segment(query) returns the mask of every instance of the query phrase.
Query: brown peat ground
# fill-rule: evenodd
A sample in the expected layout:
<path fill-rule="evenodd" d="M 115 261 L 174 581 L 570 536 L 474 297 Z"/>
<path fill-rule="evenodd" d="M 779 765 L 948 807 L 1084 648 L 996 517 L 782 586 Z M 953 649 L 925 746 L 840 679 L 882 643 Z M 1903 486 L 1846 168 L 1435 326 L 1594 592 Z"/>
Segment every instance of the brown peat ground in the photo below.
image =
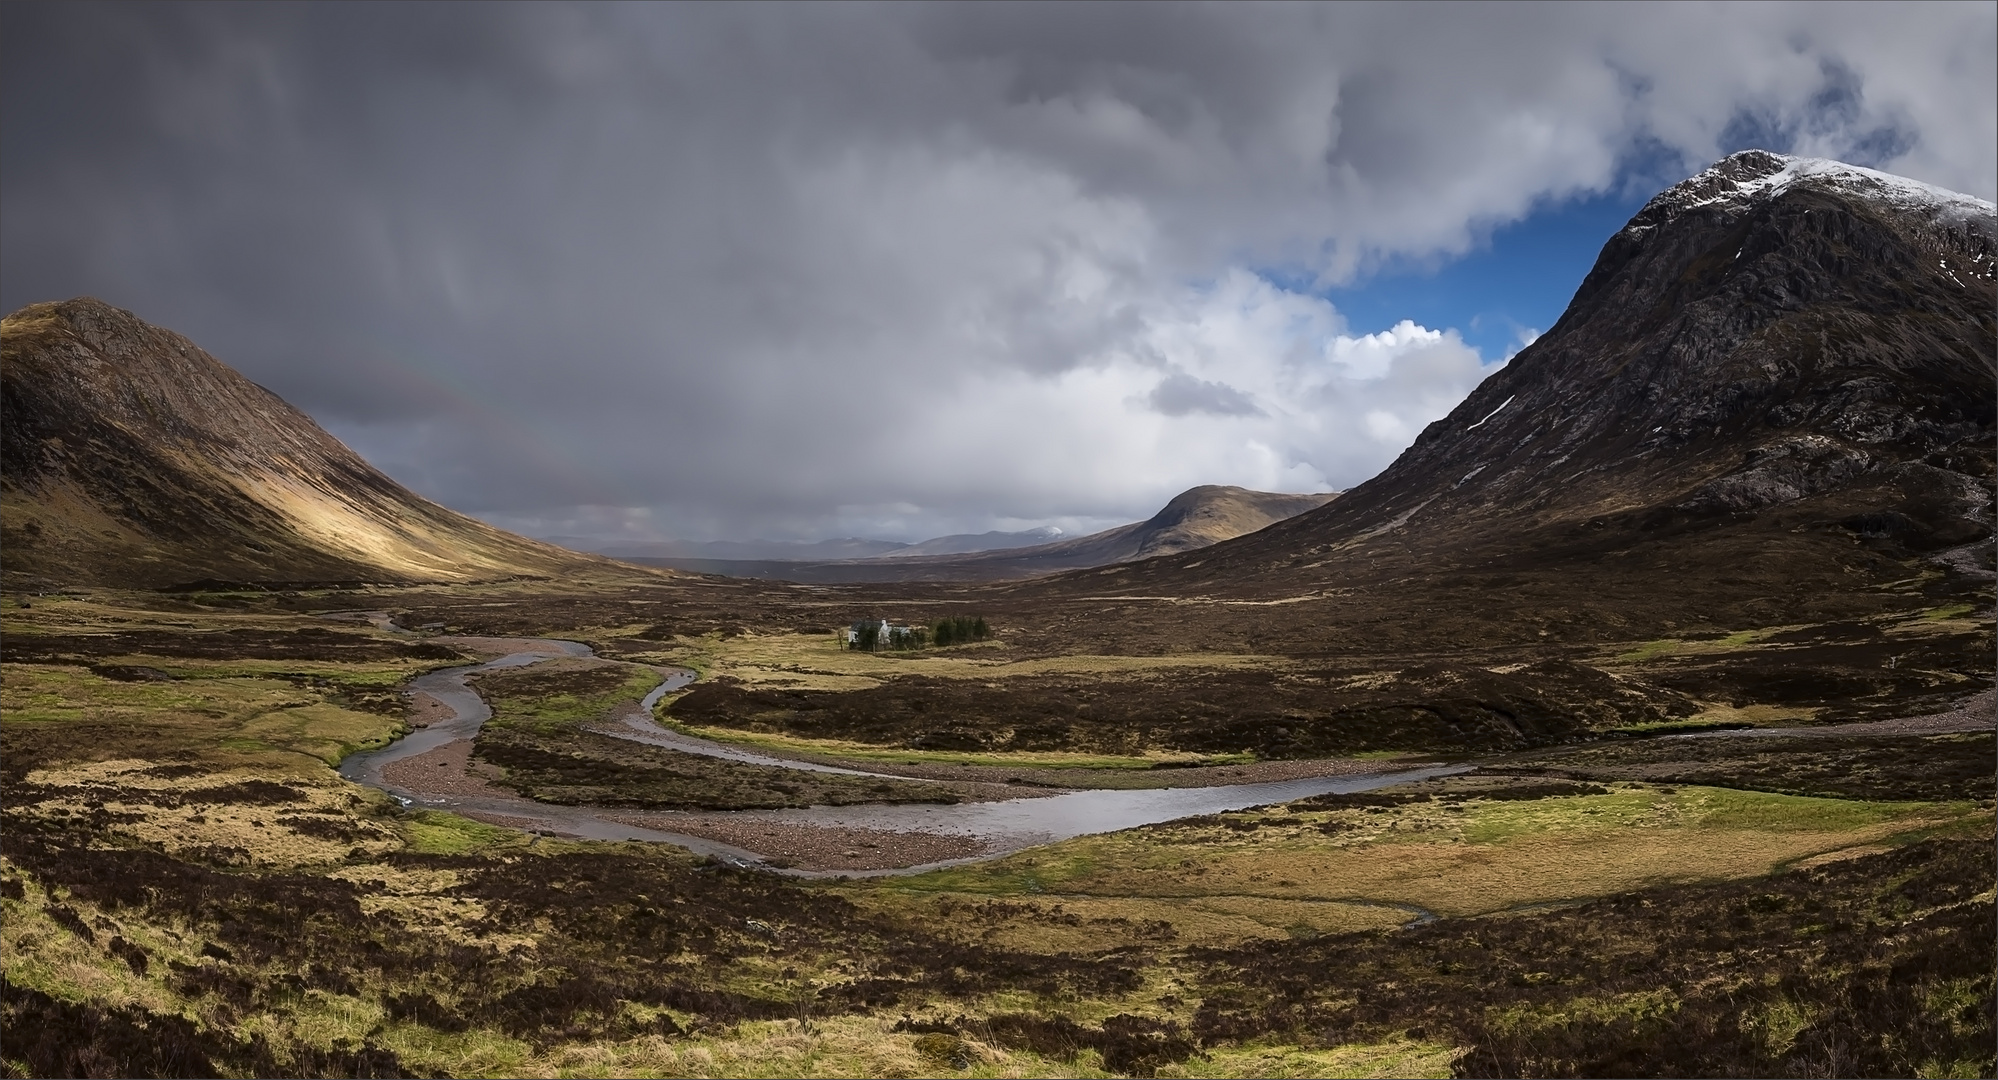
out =
<path fill-rule="evenodd" d="M 1386 656 L 1056 653 L 999 613 L 994 646 L 897 657 L 842 655 L 821 631 L 827 604 L 767 584 L 669 584 L 161 594 L 95 590 L 9 599 L 4 611 L 5 1065 L 12 1073 L 318 1075 L 1588 1075 L 1612 1072 L 1971 1075 L 1991 1069 L 1992 734 L 1659 738 L 1646 728 L 1835 721 L 1852 713 L 1817 700 L 1753 701 L 1697 691 L 1776 682 L 1767 674 L 1840 659 L 1842 647 L 1945 660 L 1989 647 L 1990 613 L 1929 603 L 1866 623 L 1879 633 L 1793 624 L 1747 634 L 1558 647 L 1562 660 L 1529 662 L 1510 647 L 1406 675 Z M 766 710 L 703 714 L 704 729 L 861 766 L 1034 772 L 1073 786 L 1293 761 L 1314 748 L 1482 762 L 1468 775 L 1095 836 L 914 877 L 814 882 L 728 868 L 666 847 L 559 840 L 398 804 L 337 777 L 331 763 L 406 730 L 400 686 L 417 673 L 477 658 L 447 644 L 457 632 L 574 636 L 619 662 L 570 661 L 488 674 L 476 683 L 496 712 L 464 766 L 509 790 L 634 807 L 799 805 L 878 781 L 741 766 L 636 746 L 585 730 L 656 683 L 655 664 L 692 663 L 707 676 L 658 715 L 670 723 L 710 684 Z M 1411 703 L 1470 716 L 1541 663 L 1555 688 L 1608 678 L 1646 694 L 1639 704 L 1561 713 L 1479 748 L 1389 730 L 1376 716 Z M 1165 722 L 1117 742 L 1091 734 L 1205 685 L 1237 702 L 1275 685 L 1298 715 L 1360 718 L 1288 744 L 1217 739 L 1193 749 Z M 1017 720 L 1056 701 L 1072 735 L 1049 748 L 1019 749 Z M 384 609 L 402 626 L 441 622 L 431 638 L 324 613 Z M 1927 660 L 1929 685 L 1973 687 L 1976 667 Z M 911 719 L 973 690 L 983 696 L 941 725 Z M 975 749 L 924 750 L 937 729 L 979 734 Z M 887 715 L 877 726 L 793 717 Z"/>

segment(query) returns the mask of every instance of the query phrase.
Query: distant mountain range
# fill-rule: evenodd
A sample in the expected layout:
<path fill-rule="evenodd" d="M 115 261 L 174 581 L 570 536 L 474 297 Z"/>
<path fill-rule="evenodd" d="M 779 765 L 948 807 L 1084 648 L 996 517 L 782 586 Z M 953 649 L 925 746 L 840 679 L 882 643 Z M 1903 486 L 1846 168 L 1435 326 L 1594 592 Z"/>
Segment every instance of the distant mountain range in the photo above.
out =
<path fill-rule="evenodd" d="M 1254 531 L 1320 506 L 1337 497 L 1337 493 L 1295 494 L 1260 492 L 1233 486 L 1204 485 L 1179 494 L 1150 519 L 1079 537 L 1047 541 L 1044 531 L 958 535 L 841 558 L 733 558 L 625 554 L 625 546 L 606 545 L 596 550 L 636 563 L 696 572 L 812 583 L 925 581 L 987 581 L 1024 578 L 1121 563 L 1200 548 Z M 794 546 L 791 551 L 861 550 L 877 541 L 853 540 Z M 703 545 L 709 549 L 736 550 L 750 545 Z M 985 548 L 971 547 L 992 539 L 1007 541 Z"/>
<path fill-rule="evenodd" d="M 547 543 L 617 558 L 631 558 L 744 561 L 765 560 L 808 562 L 958 554 L 1039 545 L 1060 539 L 1065 534 L 1058 528 L 1048 527 L 1016 532 L 991 531 L 979 534 L 952 534 L 915 543 L 855 538 L 814 541 L 611 541 L 575 536 L 543 536 Z"/>

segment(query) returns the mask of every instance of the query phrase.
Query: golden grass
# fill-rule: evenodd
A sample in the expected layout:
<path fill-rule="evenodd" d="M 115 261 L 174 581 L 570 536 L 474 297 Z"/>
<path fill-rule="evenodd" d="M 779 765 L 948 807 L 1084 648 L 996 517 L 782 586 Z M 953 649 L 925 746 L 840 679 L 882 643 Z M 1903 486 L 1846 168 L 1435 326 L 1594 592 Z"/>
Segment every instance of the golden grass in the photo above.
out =
<path fill-rule="evenodd" d="M 493 932 L 487 906 L 481 901 L 450 894 L 450 890 L 461 882 L 462 876 L 453 871 L 428 868 L 421 864 L 372 863 L 333 870 L 326 877 L 350 881 L 364 889 L 359 901 L 363 912 L 371 917 L 387 915 L 412 932 L 437 938 L 448 943 L 507 952 L 534 950 L 535 938 L 531 933 Z M 476 923 L 481 925 L 477 932 L 467 929 Z"/>
<path fill-rule="evenodd" d="M 955 934 L 962 940 L 1047 955 L 1100 953 L 1135 946 L 1220 947 L 1252 940 L 1275 940 L 1387 928 L 1405 923 L 1411 915 L 1405 910 L 1372 904 L 1311 900 L 1289 900 L 1230 895 L 1187 897 L 1103 896 L 1074 894 L 1014 897 L 1002 900 L 971 895 L 909 892 L 885 898 L 882 890 L 861 890 L 849 894 L 858 904 L 917 921 L 931 930 Z"/>
<path fill-rule="evenodd" d="M 1085 1057 L 1076 1063 L 1052 1062 L 1028 1052 L 1009 1051 L 968 1038 L 960 1041 L 968 1059 L 963 1069 L 919 1051 L 917 1034 L 893 1031 L 892 1018 L 848 1015 L 812 1021 L 807 1027 L 796 1020 L 748 1022 L 723 1033 L 670 1040 L 657 1036 L 570 1046 L 539 1054 L 523 1042 L 476 1031 L 448 1037 L 407 1025 L 390 1025 L 380 1040 L 417 1068 L 435 1068 L 460 1076 L 649 1077 L 1010 1077 L 1110 1077 Z M 634 1018 L 642 1021 L 663 1010 L 631 1007 Z"/>
<path fill-rule="evenodd" d="M 289 868 L 340 863 L 356 850 L 373 857 L 403 848 L 406 841 L 392 826 L 356 812 L 374 800 L 335 778 L 285 778 L 298 801 L 263 806 L 239 801 L 226 790 L 235 783 L 270 780 L 268 770 L 205 773 L 194 777 L 151 776 L 156 763 L 147 760 L 121 759 L 30 772 L 27 781 L 55 791 L 17 814 L 36 817 L 86 817 L 99 807 L 113 818 L 104 831 L 170 854 L 260 866 Z M 352 834 L 336 840 L 301 830 L 286 822 L 338 822 Z"/>
<path fill-rule="evenodd" d="M 1700 712 L 1683 720 L 1675 720 L 1658 726 L 1693 723 L 1738 723 L 1756 726 L 1789 726 L 1809 723 L 1825 710 L 1821 707 L 1796 707 L 1765 705 L 1734 706 L 1717 703 L 1706 703 Z M 1634 725 L 1626 730 L 1643 730 L 1644 725 Z"/>
<path fill-rule="evenodd" d="M 1180 669 L 1227 670 L 1288 668 L 1293 662 L 1277 657 L 1193 652 L 1166 656 L 1076 655 L 1014 659 L 1003 643 L 905 653 L 868 653 L 841 649 L 833 635 L 769 634 L 748 633 L 727 639 L 715 633 L 699 639 L 681 638 L 670 648 L 637 656 L 693 667 L 705 676 L 726 675 L 751 685 L 823 690 L 857 690 L 879 686 L 883 680 L 911 674 L 946 679 L 988 680 L 1021 676 L 1074 675 L 1128 675 Z"/>
<path fill-rule="evenodd" d="M 1158 1077 L 1387 1078 L 1437 1078 L 1454 1076 L 1453 1063 L 1469 1049 L 1413 1040 L 1396 1040 L 1373 1044 L 1350 1044 L 1327 1049 L 1303 1049 L 1292 1046 L 1251 1046 L 1218 1048 L 1181 1063 L 1159 1067 Z"/>
<path fill-rule="evenodd" d="M 198 966 L 210 962 L 198 954 L 204 939 L 182 926 L 132 918 L 129 913 L 108 913 L 65 894 L 50 895 L 29 875 L 22 874 L 12 862 L 0 857 L 0 873 L 22 882 L 22 899 L 0 899 L 0 951 L 7 979 L 17 986 L 38 990 L 57 999 L 178 1012 L 182 998 L 166 984 L 173 963 Z M 143 977 L 108 952 L 106 944 L 114 934 L 145 950 L 154 962 Z M 93 929 L 97 942 L 86 942 L 53 920 L 47 910 L 55 902 L 68 907 Z"/>

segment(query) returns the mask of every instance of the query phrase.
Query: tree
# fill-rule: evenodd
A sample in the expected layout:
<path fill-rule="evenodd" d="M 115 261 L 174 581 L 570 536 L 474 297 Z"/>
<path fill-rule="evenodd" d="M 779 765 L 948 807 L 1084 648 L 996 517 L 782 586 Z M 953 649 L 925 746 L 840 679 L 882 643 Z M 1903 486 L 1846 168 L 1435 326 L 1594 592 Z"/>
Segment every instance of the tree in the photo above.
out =
<path fill-rule="evenodd" d="M 930 637 L 938 647 L 942 647 L 987 639 L 992 634 L 984 617 L 950 616 L 937 621 L 930 630 Z"/>

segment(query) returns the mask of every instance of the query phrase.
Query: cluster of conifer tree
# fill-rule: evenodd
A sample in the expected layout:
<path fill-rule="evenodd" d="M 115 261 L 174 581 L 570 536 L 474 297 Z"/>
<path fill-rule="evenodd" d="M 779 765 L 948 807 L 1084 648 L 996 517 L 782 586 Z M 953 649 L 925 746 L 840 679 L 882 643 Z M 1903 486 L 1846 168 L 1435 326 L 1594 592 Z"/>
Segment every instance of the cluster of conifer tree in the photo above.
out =
<path fill-rule="evenodd" d="M 990 627 L 984 617 L 951 616 L 934 623 L 930 629 L 930 637 L 938 647 L 988 639 L 991 635 Z"/>

